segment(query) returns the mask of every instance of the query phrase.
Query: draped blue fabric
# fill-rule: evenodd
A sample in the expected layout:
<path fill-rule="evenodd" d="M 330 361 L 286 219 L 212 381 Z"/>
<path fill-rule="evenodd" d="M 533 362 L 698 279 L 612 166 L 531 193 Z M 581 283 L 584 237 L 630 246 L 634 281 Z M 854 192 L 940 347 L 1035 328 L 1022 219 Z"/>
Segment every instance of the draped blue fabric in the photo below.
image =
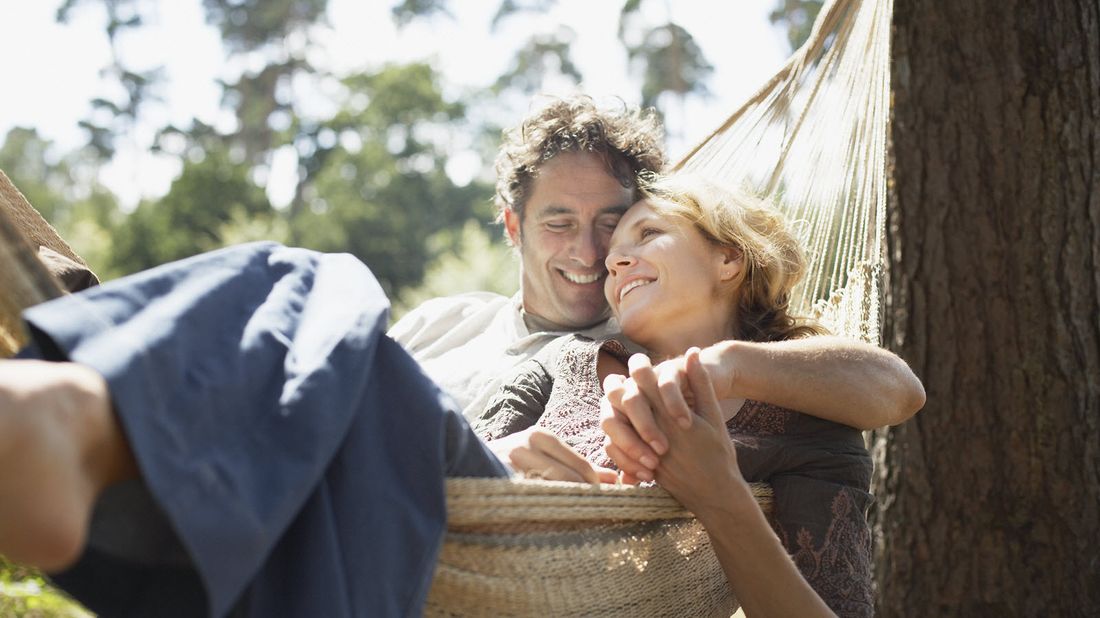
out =
<path fill-rule="evenodd" d="M 87 553 L 76 567 L 56 580 L 103 615 L 188 615 L 197 606 L 210 615 L 299 616 L 391 616 L 420 615 L 445 525 L 443 477 L 502 475 L 507 471 L 472 434 L 455 407 L 397 344 L 384 335 L 389 303 L 370 271 L 357 259 L 258 242 L 194 257 L 34 307 L 23 314 L 35 341 L 23 355 L 88 364 L 106 377 L 118 416 L 138 462 L 147 500 L 105 495 L 97 509 Z M 158 517 L 174 539 L 158 546 L 148 540 Z M 178 542 L 183 561 L 169 560 L 171 542 Z"/>

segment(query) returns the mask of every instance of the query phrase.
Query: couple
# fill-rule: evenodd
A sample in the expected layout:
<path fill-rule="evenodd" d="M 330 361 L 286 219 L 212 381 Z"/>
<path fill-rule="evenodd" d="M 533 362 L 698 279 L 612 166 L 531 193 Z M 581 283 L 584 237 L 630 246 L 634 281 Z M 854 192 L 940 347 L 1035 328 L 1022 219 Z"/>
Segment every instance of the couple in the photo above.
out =
<path fill-rule="evenodd" d="M 326 256 L 268 245 L 254 245 L 195 258 L 28 311 L 36 343 L 22 354 L 76 363 L 10 362 L 0 370 L 4 444 L 0 446 L 0 552 L 57 570 L 82 552 L 80 561 L 57 579 L 81 598 L 121 589 L 120 597 L 103 600 L 115 615 L 153 610 L 158 615 L 238 612 L 255 615 L 416 613 L 421 606 L 442 528 L 442 476 L 506 473 L 404 352 L 381 334 L 386 301 L 362 265 L 345 256 Z M 668 228 L 615 226 L 635 197 L 623 142 L 601 148 L 549 130 L 561 142 L 529 164 L 505 152 L 520 171 L 505 183 L 516 197 L 503 216 L 523 261 L 523 288 L 516 302 L 472 299 L 410 315 L 426 332 L 439 322 L 439 340 L 474 342 L 464 364 L 443 350 L 410 343 L 430 373 L 435 360 L 471 375 L 490 365 L 524 364 L 560 330 L 605 329 L 601 263 L 606 259 L 611 275 L 653 282 L 619 289 L 612 303 L 660 355 L 741 335 L 752 338 L 762 324 L 689 313 L 693 322 L 646 318 L 644 300 L 664 283 L 713 281 L 711 296 L 691 295 L 697 309 L 717 310 L 719 296 L 762 284 L 742 244 L 683 243 L 697 266 L 663 271 L 643 253 L 667 246 L 662 236 L 688 239 L 695 228 L 653 205 L 631 208 Z M 745 396 L 860 426 L 902 419 L 919 407 L 919 383 L 888 353 L 826 339 L 765 344 L 729 341 L 652 368 L 636 356 L 629 379 L 610 377 L 603 424 L 612 440 L 607 451 L 627 476 L 658 479 L 704 520 L 736 592 L 748 609 L 791 600 L 819 604 L 754 507 L 745 502 L 736 457 L 721 422 L 737 407 L 728 400 Z M 530 429 L 519 442 L 499 451 L 519 469 L 596 472 Z M 484 391 L 498 391 L 470 379 L 465 408 Z M 685 393 L 700 416 L 691 416 L 675 393 Z M 523 452 L 550 459 L 525 466 Z M 770 580 L 788 583 L 776 597 Z M 790 285 L 779 281 L 772 302 Z M 89 511 L 99 503 L 86 536 Z"/>

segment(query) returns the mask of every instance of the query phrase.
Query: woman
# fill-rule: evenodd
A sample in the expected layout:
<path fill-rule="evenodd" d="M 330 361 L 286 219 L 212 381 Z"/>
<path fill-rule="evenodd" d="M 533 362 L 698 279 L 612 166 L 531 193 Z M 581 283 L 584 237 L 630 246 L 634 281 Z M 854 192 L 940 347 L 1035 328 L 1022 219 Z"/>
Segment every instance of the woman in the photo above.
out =
<path fill-rule="evenodd" d="M 800 245 L 781 215 L 768 204 L 696 177 L 676 176 L 653 181 L 644 190 L 645 198 L 626 213 L 612 236 L 605 293 L 624 335 L 648 351 L 631 359 L 619 341 L 595 342 L 576 335 L 565 337 L 524 366 L 474 426 L 493 450 L 517 469 L 542 476 L 613 480 L 614 461 L 631 461 L 617 444 L 607 441 L 601 423 L 609 428 L 640 395 L 638 381 L 623 378 L 629 373 L 641 379 L 650 363 L 686 356 L 686 360 L 667 363 L 680 378 L 672 400 L 687 395 L 700 418 L 683 426 L 672 412 L 657 415 L 668 446 L 658 445 L 659 465 L 637 469 L 629 476 L 658 482 L 696 514 L 707 529 L 732 586 L 747 610 L 776 610 L 775 600 L 806 604 L 782 608 L 784 615 L 807 615 L 808 608 L 823 610 L 822 596 L 833 610 L 846 615 L 869 615 L 872 609 L 868 529 L 865 521 L 871 465 L 859 430 L 782 408 L 746 400 L 721 357 L 726 340 L 772 342 L 823 334 L 823 328 L 788 313 L 789 295 L 805 269 Z M 776 493 L 775 530 L 817 595 L 803 588 L 802 578 L 783 572 L 790 563 L 779 546 L 748 495 L 746 481 L 770 481 Z M 751 550 L 754 569 L 738 563 Z M 676 408 L 683 412 L 690 406 L 681 398 Z"/>

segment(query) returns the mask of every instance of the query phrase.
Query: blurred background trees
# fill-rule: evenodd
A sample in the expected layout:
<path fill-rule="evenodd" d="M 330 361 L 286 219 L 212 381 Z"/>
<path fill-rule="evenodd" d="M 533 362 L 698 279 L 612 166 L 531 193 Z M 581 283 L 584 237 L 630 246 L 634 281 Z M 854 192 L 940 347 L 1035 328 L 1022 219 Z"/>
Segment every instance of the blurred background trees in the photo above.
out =
<path fill-rule="evenodd" d="M 220 79 L 221 107 L 233 121 L 213 126 L 196 119 L 171 123 L 148 111 L 164 96 L 169 78 L 161 67 L 145 65 L 124 53 L 124 38 L 147 27 L 158 4 L 152 0 L 64 0 L 55 15 L 63 23 L 82 10 L 98 10 L 105 14 L 104 36 L 110 47 L 110 63 L 101 70 L 105 93 L 89 101 L 81 126 L 86 145 L 64 154 L 32 128 L 15 128 L 0 137 L 0 167 L 104 280 L 229 244 L 265 238 L 326 251 L 349 251 L 369 264 L 401 309 L 429 296 L 479 288 L 511 293 L 516 287 L 515 265 L 493 220 L 491 163 L 501 129 L 495 111 L 507 105 L 527 110 L 532 96 L 553 85 L 578 84 L 585 78 L 574 56 L 575 33 L 565 24 L 548 24 L 555 0 L 501 0 L 491 19 L 491 32 L 520 33 L 516 49 L 501 50 L 512 58 L 505 71 L 485 89 L 455 91 L 429 60 L 378 66 L 366 72 L 334 75 L 313 65 L 307 52 L 328 15 L 328 0 L 201 0 L 206 19 L 219 33 L 227 66 L 241 66 L 237 74 Z M 618 39 L 638 92 L 622 94 L 664 114 L 675 113 L 687 97 L 706 98 L 713 66 L 689 31 L 675 20 L 671 2 L 625 0 L 619 13 Z M 100 181 L 101 171 L 118 153 L 119 142 L 154 122 L 154 153 L 179 161 L 179 172 L 167 193 L 126 208 Z M 391 17 L 400 28 L 421 20 L 453 19 L 460 6 L 446 0 L 393 1 Z M 820 2 L 777 1 L 772 21 L 789 30 L 792 44 L 805 35 Z M 288 204 L 273 206 L 265 189 L 275 173 L 294 188 Z M 328 102 L 326 111 L 307 110 L 306 100 L 320 95 Z M 476 171 L 452 172 L 469 165 L 471 148 L 479 154 Z"/>

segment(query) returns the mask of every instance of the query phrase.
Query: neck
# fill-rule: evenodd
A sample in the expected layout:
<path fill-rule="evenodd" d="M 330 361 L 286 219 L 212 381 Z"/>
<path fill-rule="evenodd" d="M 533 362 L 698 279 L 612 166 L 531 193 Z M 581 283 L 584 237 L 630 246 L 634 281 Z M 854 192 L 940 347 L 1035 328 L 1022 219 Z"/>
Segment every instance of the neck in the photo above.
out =
<path fill-rule="evenodd" d="M 659 362 L 682 355 L 691 347 L 705 348 L 725 340 L 733 338 L 733 330 L 724 328 L 698 328 L 690 331 L 676 333 L 670 332 L 660 333 L 648 342 L 637 342 L 645 347 L 649 355 L 654 362 Z"/>
<path fill-rule="evenodd" d="M 608 320 L 604 318 L 585 326 L 568 326 L 560 324 L 533 313 L 521 306 L 521 316 L 529 332 L 533 333 L 544 332 L 575 332 L 587 330 L 595 327 Z"/>

